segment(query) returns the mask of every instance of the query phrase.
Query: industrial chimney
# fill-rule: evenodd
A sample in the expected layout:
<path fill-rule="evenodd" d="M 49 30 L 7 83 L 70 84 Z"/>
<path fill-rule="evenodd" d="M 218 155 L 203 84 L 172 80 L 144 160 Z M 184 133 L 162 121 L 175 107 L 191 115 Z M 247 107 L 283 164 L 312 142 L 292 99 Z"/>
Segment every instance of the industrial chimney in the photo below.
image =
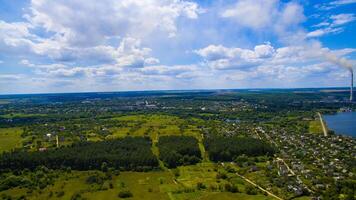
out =
<path fill-rule="evenodd" d="M 353 77 L 354 73 L 353 75 L 353 70 L 352 69 L 350 70 L 351 74 L 351 80 L 350 95 L 350 102 L 353 102 L 353 81 L 354 83 Z"/>

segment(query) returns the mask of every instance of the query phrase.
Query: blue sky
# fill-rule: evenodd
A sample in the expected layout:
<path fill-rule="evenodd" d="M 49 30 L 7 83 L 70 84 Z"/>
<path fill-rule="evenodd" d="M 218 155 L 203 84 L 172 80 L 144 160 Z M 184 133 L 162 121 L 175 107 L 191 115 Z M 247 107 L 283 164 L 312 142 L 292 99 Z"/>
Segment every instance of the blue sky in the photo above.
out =
<path fill-rule="evenodd" d="M 0 0 L 0 94 L 21 93 L 148 90 L 163 89 L 210 89 L 233 88 L 279 88 L 302 87 L 332 87 L 347 86 L 349 82 L 349 70 L 355 65 L 356 51 L 356 0 L 308 1 L 264 0 L 195 0 L 128 0 L 122 1 L 104 0 L 100 1 L 82 0 L 26 0 L 22 1 Z"/>

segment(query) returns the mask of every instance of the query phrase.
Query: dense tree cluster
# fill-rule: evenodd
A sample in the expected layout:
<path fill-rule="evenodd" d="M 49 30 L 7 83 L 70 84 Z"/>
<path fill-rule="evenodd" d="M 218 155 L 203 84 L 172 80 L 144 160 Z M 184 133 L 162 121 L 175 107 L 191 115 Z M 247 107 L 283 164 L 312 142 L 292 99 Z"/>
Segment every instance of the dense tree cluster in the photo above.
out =
<path fill-rule="evenodd" d="M 113 167 L 117 169 L 143 171 L 149 170 L 158 167 L 158 161 L 151 150 L 151 142 L 149 138 L 137 137 L 127 137 L 122 139 L 102 141 L 103 142 L 82 142 L 76 143 L 70 146 L 42 152 L 35 152 L 17 151 L 10 153 L 5 153 L 0 156 L 0 169 L 22 169 L 26 168 L 30 169 L 34 169 L 38 166 L 42 165 L 52 169 L 56 169 L 64 167 L 70 167 L 73 169 L 80 170 L 101 169 L 103 163 L 107 163 L 108 167 Z"/>
<path fill-rule="evenodd" d="M 331 186 L 333 187 L 329 187 L 322 195 L 323 199 L 327 200 L 340 199 L 340 194 L 344 194 L 344 199 L 347 200 L 354 200 L 355 198 L 356 192 L 356 181 L 354 180 L 348 180 L 344 181 L 337 181 L 335 184 L 334 182 Z"/>
<path fill-rule="evenodd" d="M 57 179 L 59 175 L 58 171 L 55 171 L 42 166 L 38 166 L 34 171 L 25 170 L 19 171 L 15 173 L 5 174 L 7 173 L 1 174 L 0 175 L 0 191 L 1 191 L 16 187 L 25 187 L 30 189 L 33 190 L 36 188 L 42 189 L 46 187 L 46 186 L 54 183 L 55 179 Z"/>
<path fill-rule="evenodd" d="M 158 145 L 160 153 L 160 158 L 169 168 L 173 168 L 182 165 L 187 165 L 194 164 L 200 162 L 201 158 L 201 153 L 198 145 L 198 141 L 196 138 L 189 136 L 163 136 L 159 138 Z"/>
<path fill-rule="evenodd" d="M 257 156 L 266 155 L 266 154 L 270 155 L 274 154 L 275 150 L 272 146 L 261 140 L 256 139 L 252 138 L 242 137 L 227 137 L 211 136 L 204 139 L 204 145 L 209 154 L 210 159 L 214 161 L 233 161 L 239 156 L 244 154 L 248 156 Z"/>

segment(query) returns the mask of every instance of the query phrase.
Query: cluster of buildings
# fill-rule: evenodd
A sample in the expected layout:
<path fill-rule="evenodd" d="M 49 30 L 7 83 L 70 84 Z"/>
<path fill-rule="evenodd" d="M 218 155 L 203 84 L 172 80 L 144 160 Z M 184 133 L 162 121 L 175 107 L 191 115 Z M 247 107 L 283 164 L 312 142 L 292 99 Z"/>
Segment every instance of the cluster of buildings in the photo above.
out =
<path fill-rule="evenodd" d="M 284 163 L 279 162 L 278 174 L 281 176 L 293 176 L 296 178 L 296 182 L 308 189 L 312 193 L 315 191 L 327 189 L 333 181 L 344 180 L 348 179 L 355 180 L 355 175 L 352 171 L 352 164 L 356 157 L 356 142 L 353 138 L 339 135 L 330 135 L 326 137 L 318 134 L 302 133 L 291 133 L 284 130 L 272 130 L 266 131 L 260 127 L 257 130 L 260 136 L 270 141 L 277 146 L 280 151 L 279 155 L 283 159 Z"/>

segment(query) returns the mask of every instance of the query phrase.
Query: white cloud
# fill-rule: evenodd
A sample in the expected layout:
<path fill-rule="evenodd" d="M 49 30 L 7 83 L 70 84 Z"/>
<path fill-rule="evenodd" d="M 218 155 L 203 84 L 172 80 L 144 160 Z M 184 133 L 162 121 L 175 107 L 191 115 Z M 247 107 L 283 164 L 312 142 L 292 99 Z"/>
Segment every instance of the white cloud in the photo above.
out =
<path fill-rule="evenodd" d="M 327 27 L 327 28 L 322 29 L 318 29 L 310 32 L 308 33 L 307 33 L 306 37 L 308 38 L 319 37 L 332 33 L 332 34 L 336 34 L 340 33 L 344 31 L 344 29 L 340 27 L 336 28 Z"/>
<path fill-rule="evenodd" d="M 332 21 L 331 25 L 332 27 L 344 25 L 345 24 L 356 20 L 356 18 L 354 14 L 348 14 L 342 13 L 344 14 L 332 15 L 330 18 Z"/>
<path fill-rule="evenodd" d="M 30 61 L 26 59 L 22 59 L 19 63 L 19 64 L 31 67 L 34 67 L 35 65 L 31 63 L 30 62 Z"/>
<path fill-rule="evenodd" d="M 19 80 L 25 76 L 22 74 L 0 74 L 0 80 L 1 82 L 6 81 L 14 81 Z"/>
<path fill-rule="evenodd" d="M 228 48 L 220 45 L 218 46 L 211 45 L 196 51 L 196 53 L 205 59 L 206 65 L 210 66 L 213 70 L 230 70 L 232 74 L 239 73 L 238 77 L 232 78 L 230 72 L 228 78 L 230 80 L 248 79 L 252 77 L 256 79 L 261 78 L 265 78 L 270 80 L 274 78 L 291 82 L 296 82 L 301 80 L 304 78 L 317 74 L 327 74 L 332 72 L 345 70 L 334 64 L 335 62 L 330 62 L 326 55 L 334 55 L 337 57 L 344 57 L 351 53 L 356 52 L 356 49 L 350 49 L 350 48 L 333 51 L 329 49 L 321 47 L 320 43 L 311 43 L 307 45 L 281 47 L 276 49 L 269 44 L 259 45 L 255 46 L 253 50 L 237 48 Z"/>
<path fill-rule="evenodd" d="M 340 6 L 351 4 L 352 4 L 356 3 L 356 0 L 335 0 L 337 1 L 332 1 L 328 3 L 321 4 L 317 4 L 315 7 L 321 10 L 330 10 L 336 8 Z"/>
<path fill-rule="evenodd" d="M 99 45 L 91 47 L 85 47 L 69 46 L 53 39 L 40 38 L 35 35 L 30 33 L 30 25 L 26 23 L 7 23 L 3 21 L 0 21 L 0 50 L 5 53 L 11 53 L 19 55 L 27 56 L 30 54 L 37 56 L 42 56 L 61 62 L 84 60 L 90 62 L 116 64 L 122 67 L 143 67 L 144 64 L 150 64 L 159 63 L 159 60 L 150 56 L 151 49 L 149 48 L 141 47 L 141 40 L 130 37 L 126 37 L 122 38 L 117 48 L 110 45 Z M 28 65 L 24 59 L 22 64 Z"/>
<path fill-rule="evenodd" d="M 309 83 L 303 79 L 316 75 L 326 77 L 331 74 L 342 74 L 345 70 L 325 61 L 322 57 L 323 52 L 331 52 L 339 58 L 356 51 L 353 48 L 334 51 L 324 48 L 319 44 L 309 46 L 315 38 L 323 35 L 342 32 L 347 24 L 355 20 L 354 14 L 344 14 L 332 15 L 326 20 L 315 25 L 310 33 L 306 33 L 301 23 L 305 20 L 302 4 L 298 1 L 266 0 L 242 0 L 224 1 L 208 4 L 205 14 L 194 0 L 136 0 L 114 1 L 110 0 L 96 1 L 79 0 L 75 1 L 63 0 L 54 1 L 46 0 L 32 0 L 29 8 L 23 9 L 25 16 L 24 22 L 10 22 L 0 21 L 0 50 L 6 59 L 13 57 L 19 59 L 19 64 L 29 67 L 31 72 L 19 79 L 11 75 L 3 76 L 2 83 L 17 83 L 24 86 L 23 92 L 32 90 L 41 92 L 52 91 L 84 91 L 201 88 L 225 88 L 248 87 L 292 86 Z M 270 40 L 286 46 L 275 47 L 268 43 L 261 44 L 260 42 Z M 343 5 L 352 1 L 335 1 L 332 5 Z M 15 88 L 0 88 L 0 91 L 11 91 Z"/>
<path fill-rule="evenodd" d="M 290 37 L 292 34 L 296 37 L 296 32 L 300 31 L 300 23 L 304 21 L 305 17 L 303 13 L 303 7 L 299 4 L 294 2 L 284 3 L 278 0 L 258 0 L 254 1 L 244 0 L 237 0 L 236 4 L 226 8 L 222 11 L 221 16 L 224 18 L 230 19 L 240 26 L 248 28 L 255 30 L 262 31 L 268 30 L 268 32 L 273 32 L 287 41 L 286 37 Z"/>
<path fill-rule="evenodd" d="M 195 65 L 174 65 L 170 66 L 166 65 L 158 65 L 154 66 L 146 66 L 139 71 L 145 74 L 156 75 L 170 75 L 177 76 L 181 74 L 186 73 L 192 72 L 198 70 L 198 67 Z"/>
<path fill-rule="evenodd" d="M 338 1 L 333 1 L 328 4 L 332 5 L 343 5 L 356 3 L 356 0 L 336 0 Z"/>
<path fill-rule="evenodd" d="M 243 0 L 239 0 L 235 5 L 230 8 L 228 8 L 221 13 L 221 16 L 225 18 L 230 18 L 240 25 L 245 26 L 251 28 L 258 29 L 263 28 L 271 24 L 273 20 L 278 14 L 278 10 L 276 9 L 278 1 L 276 0 L 261 0 L 253 1 Z"/>
<path fill-rule="evenodd" d="M 5 23 L 7 22 L 0 20 L 0 49 L 2 53 L 2 54 L 9 53 L 18 53 L 20 52 L 27 53 L 29 49 L 33 43 L 30 39 L 37 39 L 36 36 L 32 35 L 28 29 L 32 26 L 31 25 L 27 23 L 21 22 Z"/>
<path fill-rule="evenodd" d="M 351 22 L 356 20 L 356 18 L 354 14 L 350 14 L 342 13 L 344 14 L 331 15 L 327 21 L 320 22 L 320 23 L 313 26 L 318 28 L 321 27 L 325 27 L 323 28 L 317 29 L 308 33 L 307 33 L 306 37 L 308 38 L 319 37 L 329 34 L 336 34 L 340 33 L 344 31 L 344 29 L 343 25 L 344 25 Z"/>
<path fill-rule="evenodd" d="M 77 46 L 99 45 L 108 38 L 120 36 L 121 37 L 132 36 L 138 38 L 158 30 L 166 32 L 170 37 L 174 37 L 177 31 L 176 20 L 180 17 L 185 17 L 191 19 L 197 19 L 200 10 L 197 4 L 193 2 L 179 0 L 144 0 L 146 1 L 136 0 L 115 1 L 109 0 L 94 1 L 80 0 L 75 1 L 61 0 L 57 1 L 45 0 L 33 0 L 31 4 L 31 13 L 26 15 L 27 19 L 36 25 L 56 34 L 56 37 L 62 41 Z"/>
<path fill-rule="evenodd" d="M 151 48 L 141 47 L 141 39 L 147 37 L 151 34 L 163 33 L 168 37 L 176 36 L 178 27 L 175 22 L 181 19 L 197 19 L 202 10 L 197 3 L 183 0 L 150 0 L 144 1 L 138 0 L 116 1 L 107 0 L 99 1 L 89 1 L 83 0 L 75 1 L 61 0 L 57 1 L 43 0 L 32 0 L 29 9 L 25 9 L 25 22 L 10 22 L 0 21 L 0 50 L 5 54 L 15 54 L 20 57 L 40 57 L 56 63 L 72 63 L 67 66 L 74 66 L 79 63 L 90 65 L 109 65 L 117 67 L 131 67 L 138 68 L 148 65 L 158 64 L 160 60 L 151 56 Z M 29 66 L 29 61 L 24 60 L 21 64 Z M 44 67 L 32 64 L 31 67 Z"/>
<path fill-rule="evenodd" d="M 237 48 L 228 48 L 221 45 L 210 45 L 202 49 L 196 50 L 195 52 L 206 60 L 208 65 L 212 68 L 217 69 L 228 69 L 235 68 L 248 67 L 260 64 L 264 59 L 268 59 L 272 57 L 275 53 L 275 49 L 269 44 L 265 44 L 261 45 L 254 46 L 254 50 L 245 49 Z"/>

